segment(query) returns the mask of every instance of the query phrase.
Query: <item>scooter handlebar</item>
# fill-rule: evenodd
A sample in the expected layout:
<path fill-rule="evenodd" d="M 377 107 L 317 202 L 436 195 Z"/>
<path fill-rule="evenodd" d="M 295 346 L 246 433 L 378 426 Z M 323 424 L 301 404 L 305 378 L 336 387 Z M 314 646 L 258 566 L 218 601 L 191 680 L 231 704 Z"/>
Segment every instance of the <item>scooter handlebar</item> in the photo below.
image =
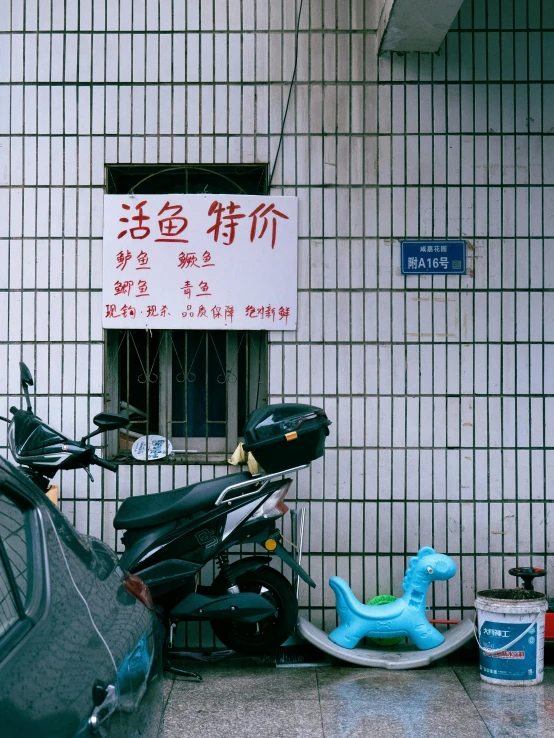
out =
<path fill-rule="evenodd" d="M 94 454 L 91 460 L 91 463 L 95 464 L 108 470 L 116 473 L 118 467 L 117 464 L 112 463 L 95 455 Z"/>

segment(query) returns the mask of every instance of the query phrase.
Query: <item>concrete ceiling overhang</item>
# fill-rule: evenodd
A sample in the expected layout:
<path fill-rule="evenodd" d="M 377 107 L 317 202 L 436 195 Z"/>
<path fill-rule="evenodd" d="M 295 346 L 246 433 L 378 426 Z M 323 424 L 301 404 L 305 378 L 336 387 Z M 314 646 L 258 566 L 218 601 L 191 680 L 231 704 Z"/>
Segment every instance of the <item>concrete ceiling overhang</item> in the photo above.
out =
<path fill-rule="evenodd" d="M 378 34 L 379 38 L 379 51 L 416 52 L 437 52 L 446 34 L 450 28 L 464 0 L 379 0 L 382 5 L 379 22 Z"/>

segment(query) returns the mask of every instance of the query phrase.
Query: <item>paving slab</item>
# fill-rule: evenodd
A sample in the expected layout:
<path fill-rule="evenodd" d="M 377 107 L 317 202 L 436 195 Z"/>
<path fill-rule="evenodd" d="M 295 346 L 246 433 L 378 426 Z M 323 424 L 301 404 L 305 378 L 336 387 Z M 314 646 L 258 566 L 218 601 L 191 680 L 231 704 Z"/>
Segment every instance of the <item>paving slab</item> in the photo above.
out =
<path fill-rule="evenodd" d="M 208 700 L 182 691 L 173 691 L 165 715 L 165 738 L 258 738 L 269 735 L 273 738 L 324 738 L 319 701 L 315 700 L 243 700 L 241 694 L 237 694 L 234 703 Z"/>
<path fill-rule="evenodd" d="M 428 704 L 447 704 L 457 700 L 469 702 L 468 695 L 451 667 L 435 667 L 419 670 L 394 672 L 389 670 L 345 667 L 317 669 L 317 677 L 320 700 L 351 700 L 369 702 L 379 699 L 390 699 L 396 704 L 409 705 L 416 700 L 423 709 Z"/>
<path fill-rule="evenodd" d="M 481 680 L 477 664 L 473 667 L 454 667 L 454 670 L 489 730 L 491 736 L 506 738 L 545 738 L 554 737 L 554 668 L 545 668 L 545 679 L 543 684 L 525 687 L 507 687 L 489 684 Z"/>
<path fill-rule="evenodd" d="M 438 700 L 434 702 L 427 698 L 421 703 L 416 700 L 381 698 L 372 702 L 364 701 L 355 701 L 321 700 L 322 719 L 325 738 L 368 738 L 375 736 L 389 738 L 490 738 L 490 732 L 469 699 L 465 703 L 445 704 Z"/>
<path fill-rule="evenodd" d="M 196 672 L 202 676 L 203 682 L 197 683 L 176 679 L 174 683 L 173 693 L 186 691 L 192 693 L 200 699 L 206 699 L 226 701 L 274 700 L 283 699 L 306 700 L 318 700 L 318 689 L 315 668 L 308 667 L 280 669 L 273 667 L 254 666 L 246 667 L 236 667 L 195 665 L 188 662 L 186 668 Z"/>
<path fill-rule="evenodd" d="M 188 664 L 191 669 L 200 673 L 205 681 L 201 683 L 168 679 L 166 686 L 165 738 L 258 738 L 269 733 L 275 738 L 369 738 L 374 735 L 383 738 L 517 738 L 554 738 L 554 668 L 546 668 L 544 685 L 532 687 L 500 687 L 480 681 L 478 666 L 435 666 L 413 671 L 390 671 L 382 669 L 342 667 L 281 668 L 230 664 L 221 665 Z"/>
<path fill-rule="evenodd" d="M 395 671 L 341 667 L 330 669 L 319 669 L 317 675 L 325 738 L 360 738 L 375 735 L 408 738 L 490 738 L 490 733 L 464 688 L 450 667 L 437 667 L 412 671 Z"/>

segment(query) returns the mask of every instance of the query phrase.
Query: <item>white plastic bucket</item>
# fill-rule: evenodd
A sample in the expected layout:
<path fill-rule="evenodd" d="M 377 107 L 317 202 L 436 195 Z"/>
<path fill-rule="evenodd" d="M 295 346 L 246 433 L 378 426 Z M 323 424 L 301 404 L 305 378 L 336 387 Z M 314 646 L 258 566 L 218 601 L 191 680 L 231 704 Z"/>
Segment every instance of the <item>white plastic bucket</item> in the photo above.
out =
<path fill-rule="evenodd" d="M 487 590 L 478 593 L 475 603 L 477 622 L 476 636 L 480 651 L 480 671 L 481 679 L 489 683 L 507 686 L 527 686 L 542 683 L 544 674 L 544 644 L 545 616 L 548 606 L 545 596 L 538 592 L 526 592 L 523 599 L 508 599 L 508 593 L 512 594 L 515 590 Z"/>

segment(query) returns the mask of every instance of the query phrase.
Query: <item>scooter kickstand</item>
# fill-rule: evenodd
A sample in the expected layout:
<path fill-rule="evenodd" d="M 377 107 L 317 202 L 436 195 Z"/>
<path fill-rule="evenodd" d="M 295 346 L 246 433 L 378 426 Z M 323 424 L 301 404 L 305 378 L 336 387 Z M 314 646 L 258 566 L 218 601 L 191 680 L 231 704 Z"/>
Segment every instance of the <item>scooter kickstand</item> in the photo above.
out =
<path fill-rule="evenodd" d="M 181 676 L 196 682 L 202 682 L 203 680 L 201 675 L 191 671 L 181 669 L 173 665 L 170 660 L 169 655 L 173 650 L 174 632 L 177 624 L 174 621 L 169 627 L 168 647 L 164 655 L 163 665 L 164 671 L 177 676 Z"/>
<path fill-rule="evenodd" d="M 190 680 L 196 682 L 202 682 L 203 680 L 202 676 L 194 672 L 181 669 L 177 667 L 172 665 L 167 657 L 164 661 L 164 671 L 177 676 L 185 677 Z"/>

